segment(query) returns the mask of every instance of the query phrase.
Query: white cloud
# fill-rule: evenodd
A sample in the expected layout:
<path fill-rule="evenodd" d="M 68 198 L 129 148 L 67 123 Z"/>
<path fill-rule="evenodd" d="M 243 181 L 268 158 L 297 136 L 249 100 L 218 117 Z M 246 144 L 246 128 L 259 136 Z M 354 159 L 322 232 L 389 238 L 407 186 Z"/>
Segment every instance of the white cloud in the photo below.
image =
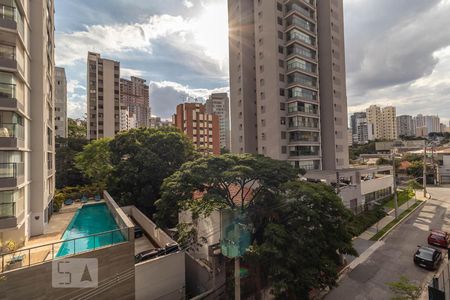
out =
<path fill-rule="evenodd" d="M 143 77 L 144 73 L 142 70 L 133 69 L 129 68 L 125 68 L 121 67 L 120 70 L 120 74 L 122 78 L 134 76 L 135 77 Z"/>
<path fill-rule="evenodd" d="M 184 0 L 183 3 L 184 6 L 188 8 L 192 8 L 194 5 L 191 1 L 187 0 Z"/>

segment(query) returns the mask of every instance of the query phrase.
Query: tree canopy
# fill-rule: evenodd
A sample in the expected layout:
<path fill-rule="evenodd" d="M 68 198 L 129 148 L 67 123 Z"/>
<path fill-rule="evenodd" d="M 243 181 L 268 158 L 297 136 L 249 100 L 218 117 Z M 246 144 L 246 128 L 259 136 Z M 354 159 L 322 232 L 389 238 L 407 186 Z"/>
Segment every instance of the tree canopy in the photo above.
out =
<path fill-rule="evenodd" d="M 134 204 L 145 212 L 149 214 L 154 213 L 154 203 L 160 196 L 160 190 L 163 180 L 167 177 L 171 175 L 185 163 L 195 157 L 195 152 L 191 141 L 184 135 L 176 129 L 170 128 L 153 129 L 145 128 L 131 130 L 117 135 L 109 144 L 113 169 L 108 181 L 108 189 L 111 194 L 122 205 Z"/>
<path fill-rule="evenodd" d="M 258 263 L 261 270 L 260 275 L 272 286 L 274 295 L 280 299 L 307 299 L 311 289 L 322 289 L 336 284 L 340 262 L 340 254 L 358 255 L 352 246 L 352 236 L 348 230 L 348 223 L 352 214 L 343 206 L 342 201 L 328 185 L 298 182 L 288 182 L 283 187 L 283 192 L 278 195 L 278 205 L 271 207 L 271 217 L 265 221 L 259 222 L 265 224 L 261 241 L 255 240 L 253 245 L 247 253 L 246 259 Z M 263 217 L 258 212 L 252 215 L 253 222 Z"/>
<path fill-rule="evenodd" d="M 68 119 L 68 137 L 71 138 L 86 138 L 87 134 L 87 124 L 85 120 L 76 120 L 69 118 Z"/>
<path fill-rule="evenodd" d="M 109 145 L 112 139 L 110 138 L 102 138 L 104 139 L 95 140 L 90 143 L 84 147 L 82 152 L 78 153 L 75 158 L 77 168 L 81 170 L 85 176 L 89 178 L 93 183 L 105 186 L 108 179 L 111 174 L 113 167 L 111 164 L 111 154 L 110 150 Z"/>
<path fill-rule="evenodd" d="M 83 151 L 83 147 L 87 145 L 89 141 L 84 138 L 76 138 L 71 137 L 67 138 L 57 138 L 56 143 L 56 153 L 55 157 L 56 165 L 56 188 L 60 189 L 67 186 L 73 186 L 89 184 L 89 181 L 76 166 L 75 161 L 75 156 L 79 153 Z"/>
<path fill-rule="evenodd" d="M 161 225 L 175 224 L 178 211 L 184 208 L 188 208 L 195 214 L 209 214 L 213 209 L 225 208 L 245 210 L 248 206 L 252 206 L 268 192 L 276 192 L 283 183 L 296 178 L 297 172 L 292 166 L 285 162 L 274 160 L 260 155 L 244 154 L 226 154 L 219 156 L 203 157 L 185 164 L 176 172 L 165 180 L 162 186 L 161 199 L 156 202 L 158 210 L 156 218 Z M 194 199 L 194 192 L 199 196 Z"/>

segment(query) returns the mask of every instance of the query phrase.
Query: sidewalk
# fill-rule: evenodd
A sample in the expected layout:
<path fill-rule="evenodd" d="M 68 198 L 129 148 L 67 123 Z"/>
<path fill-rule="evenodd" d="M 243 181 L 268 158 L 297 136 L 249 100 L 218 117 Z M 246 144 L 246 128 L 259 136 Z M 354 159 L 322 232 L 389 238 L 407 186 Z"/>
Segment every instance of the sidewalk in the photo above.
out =
<path fill-rule="evenodd" d="M 373 225 L 360 235 L 359 236 L 358 238 L 365 240 L 369 240 L 380 230 L 381 230 L 387 225 L 395 219 L 395 210 L 393 209 L 383 218 Z M 415 204 L 416 200 L 413 198 L 399 207 L 398 210 L 398 215 L 399 215 L 409 208 Z M 417 197 L 417 200 L 423 200 L 424 198 L 422 194 L 422 197 Z"/>

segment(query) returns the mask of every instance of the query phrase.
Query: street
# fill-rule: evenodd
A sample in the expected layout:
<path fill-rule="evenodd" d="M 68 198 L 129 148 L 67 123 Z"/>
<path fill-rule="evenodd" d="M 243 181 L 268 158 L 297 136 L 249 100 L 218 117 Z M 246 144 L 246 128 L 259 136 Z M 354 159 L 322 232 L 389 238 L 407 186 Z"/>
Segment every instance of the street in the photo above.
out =
<path fill-rule="evenodd" d="M 330 300 L 337 299 L 376 300 L 389 299 L 393 296 L 389 288 L 386 283 L 400 280 L 400 276 L 405 276 L 417 285 L 424 285 L 431 279 L 434 273 L 415 266 L 413 262 L 413 255 L 418 245 L 423 245 L 427 244 L 427 239 L 430 229 L 441 229 L 446 231 L 450 231 L 450 188 L 434 187 L 427 189 L 433 198 L 415 212 L 403 223 L 395 229 L 369 257 L 342 278 L 338 286 L 329 293 L 325 299 Z"/>

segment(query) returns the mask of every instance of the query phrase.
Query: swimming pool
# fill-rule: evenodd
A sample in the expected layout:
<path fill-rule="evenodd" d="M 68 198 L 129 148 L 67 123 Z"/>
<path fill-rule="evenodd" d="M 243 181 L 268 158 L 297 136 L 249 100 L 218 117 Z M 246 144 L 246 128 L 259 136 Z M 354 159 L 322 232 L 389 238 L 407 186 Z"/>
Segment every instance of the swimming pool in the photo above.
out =
<path fill-rule="evenodd" d="M 105 203 L 98 203 L 86 205 L 77 210 L 71 222 L 64 233 L 62 239 L 64 241 L 61 246 L 56 255 L 58 257 L 74 254 L 118 243 L 125 241 L 125 239 L 120 231 L 110 232 L 119 228 Z"/>

